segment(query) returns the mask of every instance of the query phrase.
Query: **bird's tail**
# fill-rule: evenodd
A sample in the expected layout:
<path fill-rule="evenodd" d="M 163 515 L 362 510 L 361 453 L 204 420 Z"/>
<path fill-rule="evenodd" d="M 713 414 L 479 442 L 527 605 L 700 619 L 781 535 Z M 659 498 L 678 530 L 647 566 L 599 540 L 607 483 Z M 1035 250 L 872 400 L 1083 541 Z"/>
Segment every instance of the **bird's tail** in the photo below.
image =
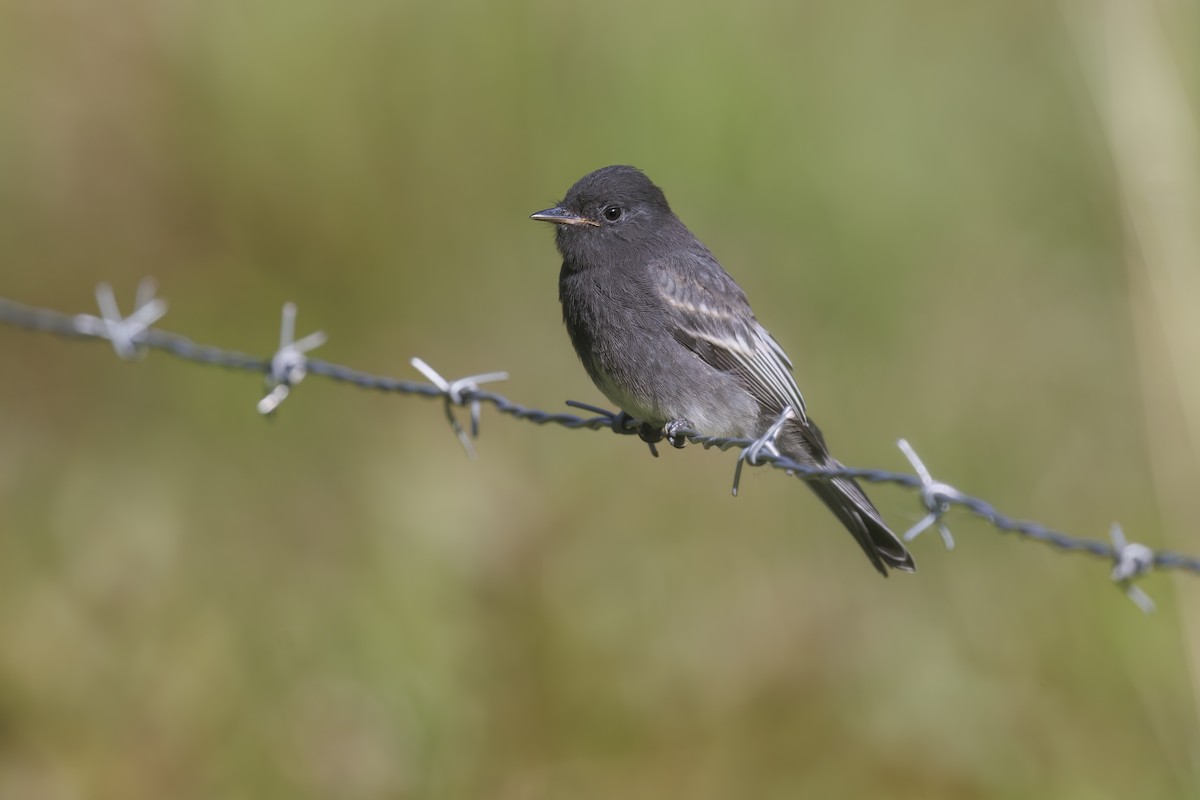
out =
<path fill-rule="evenodd" d="M 877 510 L 857 483 L 851 479 L 836 478 L 828 481 L 811 480 L 806 483 L 850 532 L 879 572 L 886 577 L 888 567 L 908 572 L 916 571 L 913 558 L 899 538 L 886 526 Z M 829 466 L 839 465 L 835 462 Z"/>
<path fill-rule="evenodd" d="M 826 480 L 810 480 L 805 482 L 851 533 L 877 570 L 886 577 L 888 567 L 907 572 L 915 572 L 914 560 L 902 542 L 888 527 L 880 514 L 856 481 L 850 478 L 839 477 Z M 784 437 L 780 443 L 785 454 L 801 463 L 807 463 L 835 469 L 843 466 L 829 454 L 820 430 L 808 419 L 792 429 L 793 435 Z"/>

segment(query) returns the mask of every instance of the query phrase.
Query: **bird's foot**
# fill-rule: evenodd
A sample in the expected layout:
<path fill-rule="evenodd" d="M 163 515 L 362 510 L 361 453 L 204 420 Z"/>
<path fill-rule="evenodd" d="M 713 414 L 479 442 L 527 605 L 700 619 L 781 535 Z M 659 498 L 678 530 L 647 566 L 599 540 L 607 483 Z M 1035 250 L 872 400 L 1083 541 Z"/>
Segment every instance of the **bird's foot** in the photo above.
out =
<path fill-rule="evenodd" d="M 649 444 L 654 444 L 663 440 L 664 436 L 663 430 L 648 423 L 642 422 L 638 430 L 638 435 L 643 441 Z"/>
<path fill-rule="evenodd" d="M 657 456 L 654 445 L 665 438 L 672 446 L 678 449 L 683 447 L 689 442 L 684 432 L 692 429 L 692 423 L 685 419 L 675 419 L 667 422 L 663 427 L 657 427 L 647 423 L 642 423 L 638 430 L 639 437 L 650 446 L 652 453 Z"/>
<path fill-rule="evenodd" d="M 652 456 L 658 458 L 658 452 L 655 444 L 663 439 L 663 433 L 659 428 L 643 422 L 638 429 L 637 434 L 644 442 L 648 444 Z"/>
<path fill-rule="evenodd" d="M 692 423 L 685 419 L 674 419 L 667 422 L 662 429 L 662 434 L 672 446 L 678 449 L 683 448 L 688 442 L 686 435 L 682 432 L 693 429 Z"/>

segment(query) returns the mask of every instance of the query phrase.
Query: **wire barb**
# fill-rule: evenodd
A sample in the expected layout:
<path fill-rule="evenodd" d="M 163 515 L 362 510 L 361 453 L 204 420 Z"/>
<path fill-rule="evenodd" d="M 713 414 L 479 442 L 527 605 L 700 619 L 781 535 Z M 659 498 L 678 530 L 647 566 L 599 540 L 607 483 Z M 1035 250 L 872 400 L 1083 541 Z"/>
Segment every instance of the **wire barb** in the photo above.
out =
<path fill-rule="evenodd" d="M 126 317 L 120 313 L 111 285 L 103 281 L 95 289 L 95 298 L 101 314 L 100 318 L 84 315 L 77 316 L 77 331 L 107 339 L 112 345 L 117 356 L 126 360 L 136 359 L 143 351 L 143 342 L 150 327 L 165 315 L 167 308 L 166 300 L 155 298 L 155 284 L 152 278 L 144 278 L 138 285 L 133 313 Z"/>
<path fill-rule="evenodd" d="M 265 416 L 273 414 L 289 395 L 292 387 L 298 384 L 307 374 L 307 352 L 320 346 L 327 341 L 326 333 L 319 331 L 309 334 L 297 341 L 294 337 L 297 309 L 294 303 L 288 302 L 282 308 L 279 348 L 271 359 L 267 382 L 270 391 L 256 404 L 258 413 Z"/>
<path fill-rule="evenodd" d="M 474 458 L 476 454 L 470 439 L 478 437 L 481 402 L 477 396 L 480 392 L 479 384 L 483 383 L 507 380 L 509 376 L 507 372 L 495 372 L 469 376 L 449 382 L 419 357 L 413 357 L 409 362 L 439 389 L 444 399 L 444 410 L 447 419 L 469 458 Z M 469 437 L 453 413 L 453 407 L 469 405 L 471 428 Z"/>
<path fill-rule="evenodd" d="M 1155 562 L 1155 554 L 1149 547 L 1135 542 L 1128 542 L 1120 523 L 1113 522 L 1110 531 L 1110 536 L 1114 551 L 1114 566 L 1111 573 L 1111 578 L 1125 593 L 1129 599 L 1145 613 L 1149 614 L 1155 610 L 1155 604 L 1151 597 L 1133 582 L 1137 579 L 1154 568 Z"/>
<path fill-rule="evenodd" d="M 955 541 L 947 525 L 942 521 L 942 517 L 950 510 L 952 504 L 961 503 L 966 499 L 965 495 L 955 488 L 945 483 L 934 481 L 930 473 L 907 440 L 900 438 L 897 443 L 919 477 L 921 485 L 918 496 L 928 514 L 903 535 L 904 541 L 911 541 L 928 528 L 936 524 L 941 535 L 945 547 L 948 551 L 954 549 Z"/>
<path fill-rule="evenodd" d="M 324 333 L 313 333 L 298 340 L 294 339 L 296 308 L 291 302 L 283 307 L 279 348 L 270 359 L 197 343 L 181 335 L 151 327 L 166 311 L 166 301 L 154 297 L 154 284 L 146 280 L 138 288 L 135 310 L 126 318 L 119 313 L 111 287 L 103 283 L 95 292 L 101 315 L 71 314 L 25 305 L 0 297 L 0 322 L 33 331 L 46 332 L 74 339 L 100 339 L 109 342 L 123 359 L 151 350 L 161 351 L 185 361 L 265 374 L 272 389 L 258 404 L 259 413 L 271 414 L 306 373 L 369 390 L 442 399 L 446 416 L 468 455 L 475 455 L 470 438 L 478 436 L 480 409 L 485 402 L 504 415 L 541 425 L 552 424 L 569 429 L 606 430 L 624 435 L 641 433 L 641 422 L 625 414 L 570 400 L 567 405 L 590 412 L 595 416 L 585 417 L 524 407 L 498 394 L 480 389 L 480 384 L 507 378 L 507 373 L 489 373 L 448 381 L 418 358 L 411 363 L 430 380 L 431 384 L 376 375 L 317 359 L 308 359 L 304 354 L 327 341 Z M 907 440 L 898 442 L 917 475 L 884 470 L 804 465 L 780 453 L 775 440 L 789 417 L 786 411 L 760 439 L 705 436 L 689 429 L 675 432 L 706 449 L 742 448 L 735 471 L 733 491 L 737 493 L 741 469 L 746 463 L 782 470 L 803 480 L 844 478 L 896 485 L 917 491 L 927 515 L 903 536 L 909 541 L 936 524 L 948 549 L 955 543 L 942 518 L 954 505 L 966 509 L 998 531 L 1055 547 L 1061 552 L 1086 554 L 1112 561 L 1111 579 L 1146 613 L 1154 608 L 1153 600 L 1134 583 L 1151 570 L 1179 570 L 1200 575 L 1200 557 L 1149 548 L 1144 544 L 1128 542 L 1121 528 L 1114 524 L 1110 541 L 1071 536 L 1034 522 L 1006 516 L 985 500 L 964 493 L 946 483 L 935 481 Z M 470 437 L 456 419 L 454 406 L 468 406 L 471 414 Z"/>
<path fill-rule="evenodd" d="M 764 452 L 775 458 L 780 458 L 781 454 L 776 445 L 776 440 L 784 425 L 790 420 L 796 417 L 796 410 L 789 404 L 779 417 L 763 435 L 742 449 L 737 458 L 732 488 L 732 494 L 735 498 L 738 495 L 743 464 L 748 461 L 753 467 L 759 465 Z"/>
<path fill-rule="evenodd" d="M 599 407 L 578 401 L 568 400 L 564 403 L 569 407 L 583 409 L 599 415 L 609 423 L 608 427 L 616 434 L 639 434 L 642 426 L 641 422 L 624 411 L 613 412 Z M 658 459 L 659 455 L 655 442 L 643 439 L 647 445 L 652 456 Z"/>

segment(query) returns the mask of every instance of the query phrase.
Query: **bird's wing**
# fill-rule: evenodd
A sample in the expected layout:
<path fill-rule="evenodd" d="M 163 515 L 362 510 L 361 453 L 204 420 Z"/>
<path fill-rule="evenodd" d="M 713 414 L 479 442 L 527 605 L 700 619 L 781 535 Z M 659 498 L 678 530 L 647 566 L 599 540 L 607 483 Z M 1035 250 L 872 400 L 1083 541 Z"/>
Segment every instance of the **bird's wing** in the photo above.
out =
<path fill-rule="evenodd" d="M 779 413 L 790 404 L 801 421 L 806 421 L 805 405 L 791 372 L 792 364 L 779 344 L 756 320 L 744 293 L 708 252 L 676 253 L 650 265 L 649 274 L 654 276 L 654 287 L 671 319 L 673 336 L 714 368 L 737 375 L 747 389 L 765 409 Z"/>

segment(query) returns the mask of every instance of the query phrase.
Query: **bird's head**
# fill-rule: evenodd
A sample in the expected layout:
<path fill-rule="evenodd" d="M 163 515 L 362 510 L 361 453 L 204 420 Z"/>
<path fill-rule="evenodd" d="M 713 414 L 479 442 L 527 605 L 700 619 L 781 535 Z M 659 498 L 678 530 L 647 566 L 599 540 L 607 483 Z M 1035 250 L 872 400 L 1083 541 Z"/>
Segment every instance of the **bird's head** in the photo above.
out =
<path fill-rule="evenodd" d="M 633 166 L 607 166 L 588 174 L 574 184 L 559 204 L 531 215 L 531 219 L 553 223 L 557 226 L 556 239 L 559 250 L 567 261 L 577 260 L 587 262 L 591 253 L 601 249 L 615 254 L 629 247 L 648 248 L 676 220 L 662 191 L 643 173 Z"/>

